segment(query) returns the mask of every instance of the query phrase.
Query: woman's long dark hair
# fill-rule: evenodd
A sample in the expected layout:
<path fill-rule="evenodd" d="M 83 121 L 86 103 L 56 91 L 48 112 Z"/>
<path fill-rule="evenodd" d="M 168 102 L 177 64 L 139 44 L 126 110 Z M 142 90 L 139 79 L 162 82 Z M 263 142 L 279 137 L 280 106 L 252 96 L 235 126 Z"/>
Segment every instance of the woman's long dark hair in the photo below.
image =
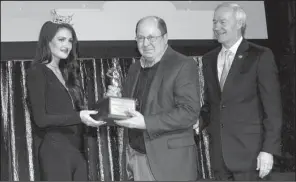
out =
<path fill-rule="evenodd" d="M 72 49 L 69 54 L 69 56 L 65 59 L 60 59 L 59 67 L 63 76 L 66 85 L 74 97 L 75 105 L 76 109 L 78 110 L 86 108 L 85 101 L 84 96 L 83 98 L 83 93 L 79 76 L 79 67 L 77 59 L 78 59 L 78 42 L 76 33 L 73 27 L 69 24 L 64 23 L 58 24 L 50 21 L 46 21 L 43 25 L 41 29 L 37 46 L 36 51 L 35 59 L 32 63 L 32 65 L 39 63 L 44 64 L 50 63 L 52 60 L 52 54 L 49 45 L 49 43 L 60 29 L 65 28 L 69 30 L 72 34 L 73 41 L 72 44 Z"/>

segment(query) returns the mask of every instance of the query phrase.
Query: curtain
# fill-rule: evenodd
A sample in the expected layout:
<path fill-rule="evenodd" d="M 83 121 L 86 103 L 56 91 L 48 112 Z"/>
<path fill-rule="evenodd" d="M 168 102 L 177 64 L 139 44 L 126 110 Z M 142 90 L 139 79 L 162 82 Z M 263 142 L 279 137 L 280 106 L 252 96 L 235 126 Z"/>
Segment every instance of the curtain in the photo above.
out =
<path fill-rule="evenodd" d="M 37 151 L 41 138 L 32 134 L 32 130 L 34 130 L 33 120 L 27 100 L 26 74 L 26 70 L 29 66 L 31 60 L 1 60 L 0 65 L 1 93 L 1 180 L 18 181 L 34 181 L 39 180 L 38 161 Z M 112 126 L 104 126 L 97 128 L 86 127 L 86 134 L 85 138 L 86 150 L 88 158 L 88 174 L 89 180 L 102 181 L 121 181 L 125 179 L 125 149 L 126 144 L 124 138 L 125 131 L 122 127 Z M 108 79 L 105 75 L 112 66 L 112 60 L 118 62 L 120 66 L 117 68 L 123 80 L 126 76 L 129 66 L 140 58 L 120 58 L 104 59 L 82 58 L 79 61 L 82 84 L 85 95 L 87 99 L 88 105 L 90 107 L 103 96 L 108 85 Z M 203 178 L 207 179 L 212 178 L 210 168 L 208 148 L 208 136 L 205 130 L 199 136 L 195 138 L 198 148 L 199 168 Z M 197 69 L 200 78 L 201 100 L 202 105 L 203 78 L 201 72 L 201 62 L 200 57 L 192 57 L 197 61 L 198 65 Z"/>
<path fill-rule="evenodd" d="M 295 77 L 295 50 L 296 14 L 296 1 L 276 1 L 264 0 L 268 29 L 268 47 L 271 48 L 275 56 L 275 59 L 278 66 L 279 72 L 279 78 L 281 89 L 283 112 L 282 139 L 282 155 L 275 157 L 275 167 L 276 171 L 283 172 L 291 172 L 295 173 L 296 168 L 295 163 L 295 156 L 296 152 L 295 143 Z"/>
<path fill-rule="evenodd" d="M 288 17 L 288 44 L 289 48 L 288 50 L 288 54 L 294 54 L 294 57 L 296 52 L 295 49 L 296 45 L 295 42 L 296 36 L 295 38 L 296 26 L 296 2 L 294 1 L 289 1 L 288 0 L 287 5 L 288 13 L 287 11 Z"/>

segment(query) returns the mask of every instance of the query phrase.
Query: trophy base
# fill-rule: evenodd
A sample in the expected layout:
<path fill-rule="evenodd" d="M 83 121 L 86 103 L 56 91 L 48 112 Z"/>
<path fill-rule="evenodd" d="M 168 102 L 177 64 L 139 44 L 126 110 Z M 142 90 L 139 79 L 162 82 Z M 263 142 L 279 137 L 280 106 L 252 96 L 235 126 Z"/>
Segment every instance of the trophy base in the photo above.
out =
<path fill-rule="evenodd" d="M 122 120 L 130 118 L 132 116 L 127 115 L 126 111 L 131 110 L 135 110 L 136 107 L 135 100 L 130 98 L 116 97 L 107 97 L 98 102 L 94 105 L 93 109 L 98 111 L 98 113 L 94 115 L 92 115 L 92 118 L 96 120 L 101 120 L 107 122 L 107 125 L 115 125 L 114 120 Z"/>

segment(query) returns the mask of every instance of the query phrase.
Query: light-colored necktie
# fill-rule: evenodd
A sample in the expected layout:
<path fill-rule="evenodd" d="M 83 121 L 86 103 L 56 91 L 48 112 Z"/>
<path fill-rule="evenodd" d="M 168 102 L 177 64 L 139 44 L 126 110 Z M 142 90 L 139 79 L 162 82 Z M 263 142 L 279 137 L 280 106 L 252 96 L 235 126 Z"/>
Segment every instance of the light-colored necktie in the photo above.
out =
<path fill-rule="evenodd" d="M 226 50 L 223 55 L 224 64 L 223 67 L 222 73 L 220 79 L 220 83 L 219 81 L 220 85 L 221 91 L 223 90 L 224 84 L 226 80 L 228 73 L 230 69 L 231 65 L 230 57 L 232 53 L 230 50 Z"/>

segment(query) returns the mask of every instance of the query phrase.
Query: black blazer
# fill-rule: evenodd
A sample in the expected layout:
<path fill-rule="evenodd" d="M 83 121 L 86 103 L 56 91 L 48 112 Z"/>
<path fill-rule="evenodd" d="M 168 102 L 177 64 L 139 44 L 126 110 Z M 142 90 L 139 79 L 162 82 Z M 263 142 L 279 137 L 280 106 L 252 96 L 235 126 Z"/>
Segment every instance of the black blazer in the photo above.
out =
<path fill-rule="evenodd" d="M 80 118 L 79 113 L 75 108 L 72 102 L 69 94 L 65 88 L 52 71 L 44 64 L 36 64 L 27 70 L 27 78 L 28 94 L 33 117 L 34 123 L 38 126 L 35 129 L 44 131 L 46 135 L 50 134 L 52 140 L 60 140 L 59 136 L 62 134 L 73 137 L 81 137 L 83 128 L 83 125 Z M 75 145 L 79 146 L 81 141 L 76 140 Z"/>
<path fill-rule="evenodd" d="M 207 126 L 211 137 L 211 153 L 213 157 L 213 163 L 215 163 L 215 157 L 222 153 L 225 162 L 228 168 L 232 171 L 247 171 L 256 169 L 256 159 L 260 151 L 264 151 L 276 155 L 280 155 L 281 132 L 282 118 L 282 110 L 280 88 L 278 77 L 278 72 L 272 51 L 269 49 L 243 40 L 238 49 L 233 62 L 224 86 L 223 93 L 220 89 L 217 73 L 217 61 L 221 46 L 203 56 L 203 71 L 205 82 L 205 103 L 201 111 L 201 119 L 204 123 L 203 127 Z M 219 147 L 221 142 L 222 150 Z"/>

